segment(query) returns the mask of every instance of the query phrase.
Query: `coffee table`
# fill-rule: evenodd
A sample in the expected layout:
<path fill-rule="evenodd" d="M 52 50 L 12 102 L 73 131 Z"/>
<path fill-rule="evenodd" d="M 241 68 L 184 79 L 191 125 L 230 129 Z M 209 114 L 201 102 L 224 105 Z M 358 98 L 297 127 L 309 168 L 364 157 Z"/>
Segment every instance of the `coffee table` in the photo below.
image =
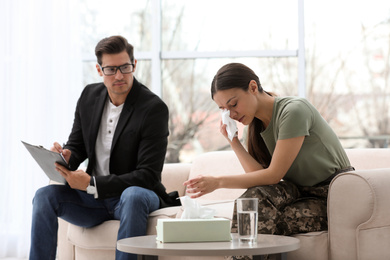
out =
<path fill-rule="evenodd" d="M 247 255 L 254 255 L 253 259 L 262 259 L 262 255 L 280 254 L 281 259 L 286 259 L 286 253 L 298 249 L 300 245 L 299 239 L 287 236 L 269 235 L 262 234 L 258 235 L 258 239 L 257 244 L 253 245 L 240 243 L 238 240 L 237 234 L 232 233 L 232 241 L 226 242 L 213 242 L 191 243 L 162 243 L 156 240 L 156 235 L 152 235 L 128 238 L 122 239 L 117 242 L 117 249 L 124 252 L 137 254 L 139 260 L 152 259 L 158 259 L 158 256 L 224 256 Z"/>

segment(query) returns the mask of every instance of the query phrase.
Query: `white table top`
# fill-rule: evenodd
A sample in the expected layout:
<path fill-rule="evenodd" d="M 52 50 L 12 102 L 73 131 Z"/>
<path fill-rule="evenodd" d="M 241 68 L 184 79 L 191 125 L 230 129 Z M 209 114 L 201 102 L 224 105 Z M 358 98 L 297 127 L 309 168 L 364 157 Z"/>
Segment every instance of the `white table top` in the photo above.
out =
<path fill-rule="evenodd" d="M 258 255 L 284 253 L 286 252 L 293 251 L 299 248 L 299 239 L 286 236 L 268 235 L 262 234 L 258 235 L 258 240 L 256 245 L 243 244 L 238 241 L 237 234 L 232 234 L 232 241 L 228 242 L 177 243 L 162 243 L 156 240 L 156 235 L 142 236 L 122 239 L 117 242 L 117 249 L 124 252 L 142 255 L 169 256 L 215 256 L 238 255 Z"/>

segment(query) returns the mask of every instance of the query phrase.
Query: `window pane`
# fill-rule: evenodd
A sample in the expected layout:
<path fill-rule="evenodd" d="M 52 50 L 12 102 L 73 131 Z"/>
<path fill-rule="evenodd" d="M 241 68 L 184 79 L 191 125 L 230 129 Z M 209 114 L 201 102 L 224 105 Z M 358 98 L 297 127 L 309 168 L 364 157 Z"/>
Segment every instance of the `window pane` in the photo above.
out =
<path fill-rule="evenodd" d="M 80 31 L 82 46 L 82 52 L 90 56 L 94 56 L 94 49 L 98 41 L 103 38 L 115 35 L 122 35 L 134 46 L 137 51 L 149 51 L 151 48 L 151 25 L 152 20 L 151 13 L 151 5 L 150 1 L 144 0 L 135 1 L 121 0 L 113 0 L 109 1 L 105 0 L 81 0 L 80 7 L 80 22 L 81 26 Z"/>
<path fill-rule="evenodd" d="M 168 153 L 167 160 L 171 162 L 180 161 L 191 161 L 194 155 L 204 152 L 223 149 L 227 148 L 228 143 L 219 131 L 220 112 L 217 106 L 211 98 L 210 91 L 211 83 L 214 76 L 220 67 L 231 62 L 241 62 L 253 69 L 259 77 L 264 90 L 269 91 L 281 96 L 286 95 L 297 95 L 297 58 L 242 58 L 240 59 L 206 59 L 184 60 L 167 60 L 163 62 L 163 98 L 170 110 L 170 131 Z M 239 131 L 239 137 L 243 136 L 244 126 L 238 123 Z"/>
<path fill-rule="evenodd" d="M 306 73 L 308 98 L 318 109 L 342 140 L 344 147 L 385 147 L 389 145 L 390 135 L 390 106 L 390 50 L 390 1 L 377 0 L 369 1 L 341 1 L 331 0 L 326 2 L 320 1 L 305 1 L 306 54 L 307 68 Z M 375 137 L 370 139 L 369 135 Z"/>
<path fill-rule="evenodd" d="M 96 66 L 97 62 L 95 61 L 93 62 L 83 62 L 83 87 L 89 84 L 100 82 L 103 82 L 102 77 L 100 77 L 97 71 Z"/>
<path fill-rule="evenodd" d="M 298 10 L 297 1 L 285 0 L 243 0 L 239 1 L 227 0 L 203 0 L 193 1 L 171 0 L 164 0 L 162 6 L 162 29 L 162 47 L 163 51 L 194 50 L 200 51 L 243 50 L 291 49 L 297 49 L 298 43 Z"/>
<path fill-rule="evenodd" d="M 143 84 L 150 89 L 151 87 L 151 76 L 152 72 L 151 67 L 151 61 L 149 60 L 138 60 L 134 74 L 135 78 L 141 83 Z"/>

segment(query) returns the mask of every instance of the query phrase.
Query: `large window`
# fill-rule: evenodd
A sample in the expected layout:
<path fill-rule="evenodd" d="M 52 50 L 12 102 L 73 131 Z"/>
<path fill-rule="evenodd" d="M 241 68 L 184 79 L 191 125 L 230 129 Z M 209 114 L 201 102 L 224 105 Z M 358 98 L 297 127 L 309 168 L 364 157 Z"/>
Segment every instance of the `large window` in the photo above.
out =
<path fill-rule="evenodd" d="M 226 149 L 226 143 L 217 130 L 219 122 L 219 111 L 210 97 L 210 83 L 217 70 L 223 65 L 230 62 L 243 62 L 257 71 L 265 88 L 281 95 L 298 95 L 298 71 L 299 29 L 303 30 L 303 26 L 299 27 L 299 3 L 304 1 L 253 1 L 245 0 L 241 2 L 220 0 L 216 1 L 138 1 L 137 6 L 132 6 L 126 1 L 119 1 L 127 11 L 126 15 L 120 11 L 119 15 L 124 15 L 117 21 L 103 22 L 111 10 L 98 7 L 88 7 L 93 3 L 89 0 L 84 0 L 83 17 L 85 43 L 95 42 L 85 47 L 84 62 L 84 84 L 98 79 L 95 70 L 95 59 L 91 52 L 99 39 L 113 34 L 109 28 L 116 28 L 115 32 L 124 35 L 135 47 L 136 57 L 139 61 L 136 77 L 163 98 L 170 108 L 170 134 L 166 162 L 191 161 L 196 154 L 208 151 Z M 240 136 L 246 131 L 241 126 Z M 104 30 L 97 30 L 104 23 Z M 115 27 L 118 22 L 121 26 Z"/>
<path fill-rule="evenodd" d="M 115 2 L 122 7 L 115 15 L 115 19 L 106 19 L 115 12 L 110 8 L 103 8 L 94 1 L 83 0 L 82 19 L 84 62 L 84 84 L 99 80 L 95 71 L 94 45 L 100 38 L 115 34 L 122 34 L 135 46 L 136 57 L 139 61 L 136 77 L 164 99 L 171 111 L 170 132 L 167 162 L 191 161 L 194 155 L 208 151 L 228 148 L 217 130 L 220 113 L 210 97 L 210 83 L 217 70 L 223 65 L 230 62 L 241 62 L 247 64 L 258 74 L 264 88 L 281 96 L 290 95 L 306 96 L 318 109 L 340 137 L 345 147 L 387 147 L 389 140 L 390 125 L 386 123 L 389 119 L 389 52 L 388 48 L 390 31 L 389 18 L 390 3 L 378 0 L 371 4 L 351 1 L 318 3 L 286 0 L 268 1 L 243 0 L 239 2 L 222 0 L 208 1 L 203 0 L 197 1 L 162 0 L 129 2 L 124 0 Z M 245 129 L 240 127 L 240 135 L 245 138 Z"/>

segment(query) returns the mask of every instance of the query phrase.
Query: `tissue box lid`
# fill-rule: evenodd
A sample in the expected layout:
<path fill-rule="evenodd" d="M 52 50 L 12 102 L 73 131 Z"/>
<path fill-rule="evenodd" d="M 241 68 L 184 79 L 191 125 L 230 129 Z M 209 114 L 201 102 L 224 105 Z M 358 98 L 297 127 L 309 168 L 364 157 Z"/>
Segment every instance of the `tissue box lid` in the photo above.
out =
<path fill-rule="evenodd" d="M 213 218 L 211 219 L 158 219 L 156 228 L 157 230 L 157 237 L 156 239 L 162 242 L 206 242 L 227 241 L 231 241 L 230 226 L 230 220 L 222 218 Z"/>

